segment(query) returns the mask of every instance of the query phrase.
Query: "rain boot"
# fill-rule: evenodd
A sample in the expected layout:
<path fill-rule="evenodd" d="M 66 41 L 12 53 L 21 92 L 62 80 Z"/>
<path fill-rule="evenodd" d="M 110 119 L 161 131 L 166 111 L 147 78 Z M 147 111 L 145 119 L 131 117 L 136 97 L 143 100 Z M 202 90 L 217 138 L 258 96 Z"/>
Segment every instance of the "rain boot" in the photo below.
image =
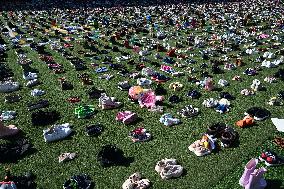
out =
<path fill-rule="evenodd" d="M 239 181 L 239 184 L 243 187 L 245 187 L 249 181 L 249 180 L 251 173 L 253 173 L 255 169 L 258 162 L 258 160 L 256 159 L 252 159 L 246 164 L 245 169 L 245 170 L 242 176 Z"/>
<path fill-rule="evenodd" d="M 249 180 L 247 184 L 246 186 L 245 184 L 245 189 L 263 189 L 267 186 L 267 182 L 264 180 L 263 175 L 266 171 L 267 173 L 267 169 L 266 169 L 262 167 L 263 168 L 257 169 L 252 173 L 250 175 Z"/>

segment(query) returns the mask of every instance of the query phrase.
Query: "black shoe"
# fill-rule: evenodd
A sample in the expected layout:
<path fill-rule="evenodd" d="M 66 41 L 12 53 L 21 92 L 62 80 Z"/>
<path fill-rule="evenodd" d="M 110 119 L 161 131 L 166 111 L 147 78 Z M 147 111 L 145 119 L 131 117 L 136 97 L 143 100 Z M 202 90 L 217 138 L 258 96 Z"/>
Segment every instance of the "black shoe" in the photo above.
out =
<path fill-rule="evenodd" d="M 226 127 L 224 131 L 222 132 L 221 139 L 221 145 L 226 148 L 231 147 L 236 140 L 238 135 L 236 131 L 232 128 L 230 127 Z"/>
<path fill-rule="evenodd" d="M 226 92 L 221 92 L 220 94 L 220 98 L 224 98 L 230 100 L 234 100 L 235 99 L 230 93 Z"/>
<path fill-rule="evenodd" d="M 89 96 L 90 99 L 98 99 L 102 96 L 100 95 L 106 91 L 99 89 L 97 89 L 93 87 L 94 88 L 92 88 L 87 92 Z"/>
<path fill-rule="evenodd" d="M 87 126 L 85 130 L 86 130 L 87 136 L 97 136 L 101 134 L 103 130 L 103 126 L 100 124 L 93 124 L 95 125 L 91 125 Z"/>
<path fill-rule="evenodd" d="M 19 102 L 21 98 L 21 96 L 19 95 L 9 95 L 5 96 L 5 102 L 10 103 Z"/>
<path fill-rule="evenodd" d="M 253 108 L 249 108 L 245 113 L 245 115 L 250 115 L 250 116 L 255 118 L 253 119 L 260 121 L 264 120 L 270 116 L 272 114 L 269 111 L 263 108 L 255 107 L 251 107 Z"/>
<path fill-rule="evenodd" d="M 214 136 L 212 137 L 217 138 L 221 137 L 221 136 L 224 131 L 226 127 L 226 124 L 222 123 L 218 122 L 220 123 L 211 124 L 213 125 L 209 126 L 206 133 L 209 135 Z"/>
<path fill-rule="evenodd" d="M 75 175 L 73 176 L 63 184 L 63 188 L 66 189 L 71 189 L 75 188 L 80 189 L 91 189 L 92 186 L 93 188 L 93 183 L 90 176 L 89 176 L 85 174 L 81 174 L 79 175 Z"/>
<path fill-rule="evenodd" d="M 29 111 L 42 108 L 47 107 L 49 105 L 49 101 L 44 99 L 39 100 L 38 102 L 34 103 L 29 103 L 27 104 L 28 108 Z"/>

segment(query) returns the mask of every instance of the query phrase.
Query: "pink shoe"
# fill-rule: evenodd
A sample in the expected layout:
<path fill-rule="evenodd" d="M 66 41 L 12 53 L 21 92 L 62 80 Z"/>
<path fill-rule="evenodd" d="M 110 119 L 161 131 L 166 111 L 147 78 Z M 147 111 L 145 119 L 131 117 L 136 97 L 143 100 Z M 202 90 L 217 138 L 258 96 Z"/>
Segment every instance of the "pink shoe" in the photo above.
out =
<path fill-rule="evenodd" d="M 127 125 L 128 124 L 129 124 L 137 120 L 138 117 L 137 114 L 130 111 L 126 111 L 122 112 L 119 112 L 116 116 L 116 120 L 120 121 Z"/>
<path fill-rule="evenodd" d="M 256 167 L 257 163 L 258 165 L 258 160 L 256 159 L 252 159 L 246 164 L 245 169 L 245 170 L 242 176 L 239 181 L 239 184 L 243 187 L 244 187 L 248 184 L 250 176 L 254 171 Z"/>

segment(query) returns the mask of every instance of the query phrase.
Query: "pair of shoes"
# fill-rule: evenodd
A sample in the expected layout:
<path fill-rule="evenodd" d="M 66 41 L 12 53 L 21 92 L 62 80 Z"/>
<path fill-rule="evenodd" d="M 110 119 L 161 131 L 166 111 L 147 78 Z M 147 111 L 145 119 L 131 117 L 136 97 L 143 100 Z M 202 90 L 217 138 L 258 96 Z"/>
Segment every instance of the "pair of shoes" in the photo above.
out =
<path fill-rule="evenodd" d="M 162 179 L 167 179 L 180 177 L 181 176 L 183 172 L 183 168 L 182 166 L 177 164 L 177 160 L 175 159 L 163 159 L 160 161 L 158 161 L 155 167 L 155 169 L 160 175 Z"/>
<path fill-rule="evenodd" d="M 131 138 L 133 142 L 143 142 L 147 141 L 151 139 L 151 134 L 144 128 L 138 127 L 140 128 L 137 128 L 133 130 L 129 133 L 129 137 Z"/>
<path fill-rule="evenodd" d="M 66 161 L 74 159 L 76 155 L 76 153 L 63 153 L 57 158 L 59 159 L 59 163 L 66 162 Z"/>
<path fill-rule="evenodd" d="M 162 123 L 166 126 L 171 126 L 176 125 L 180 123 L 180 120 L 176 118 L 175 118 L 169 113 L 165 113 L 167 114 L 162 115 L 159 121 L 161 122 L 159 123 Z"/>
<path fill-rule="evenodd" d="M 263 189 L 267 186 L 267 182 L 264 180 L 263 175 L 263 174 L 268 171 L 263 167 L 259 169 L 256 169 L 257 163 L 258 165 L 258 160 L 256 159 L 251 159 L 246 165 L 242 176 L 239 181 L 239 184 L 246 189 Z"/>
<path fill-rule="evenodd" d="M 201 93 L 196 90 L 192 90 L 188 92 L 187 96 L 193 99 L 197 99 L 200 98 L 201 94 Z"/>
<path fill-rule="evenodd" d="M 216 112 L 223 113 L 227 112 L 229 111 L 230 101 L 227 99 L 223 98 L 221 99 L 220 99 L 216 108 Z"/>
<path fill-rule="evenodd" d="M 226 125 L 227 124 L 221 123 L 220 122 L 218 123 L 212 124 L 211 127 L 210 125 L 205 133 L 214 138 L 220 138 L 221 146 L 226 147 L 226 148 L 231 146 L 237 139 L 238 138 L 238 134 L 233 128 Z"/>
<path fill-rule="evenodd" d="M 207 134 L 204 134 L 201 139 L 202 140 L 198 140 L 191 144 L 188 148 L 190 151 L 194 152 L 196 156 L 204 156 L 211 153 L 216 147 L 215 142 L 216 144 L 216 139 L 211 136 Z"/>
<path fill-rule="evenodd" d="M 269 117 L 270 117 L 271 114 L 267 109 L 258 107 L 253 107 L 251 108 L 247 109 L 249 110 L 245 110 L 247 111 L 243 114 L 248 115 L 254 118 L 255 120 L 260 121 L 264 120 Z"/>
<path fill-rule="evenodd" d="M 75 175 L 71 177 L 71 178 L 66 181 L 65 182 L 63 185 L 63 189 L 92 189 L 90 188 L 94 187 L 94 183 L 92 182 L 91 177 L 85 174 L 81 174 L 79 175 Z"/>
<path fill-rule="evenodd" d="M 0 119 L 0 138 L 4 138 L 16 135 L 17 133 L 18 135 L 19 129 L 14 125 L 4 126 L 3 122 Z"/>
<path fill-rule="evenodd" d="M 147 179 L 142 179 L 141 174 L 137 172 L 133 174 L 123 183 L 122 188 L 125 189 L 146 189 L 150 187 L 150 181 Z"/>
<path fill-rule="evenodd" d="M 47 107 L 49 105 L 49 101 L 44 99 L 39 100 L 38 102 L 34 103 L 29 103 L 27 104 L 29 112 L 30 111 L 32 111 L 33 110 Z"/>
<path fill-rule="evenodd" d="M 99 124 L 93 124 L 88 126 L 87 125 L 85 129 L 87 136 L 97 136 L 101 134 L 103 130 L 103 126 L 102 125 L 98 123 Z"/>
<path fill-rule="evenodd" d="M 2 82 L 0 82 L 0 93 L 5 93 L 12 92 L 18 90 L 20 85 L 19 84 L 18 82 L 6 81 Z"/>
<path fill-rule="evenodd" d="M 46 142 L 50 142 L 60 140 L 65 138 L 71 134 L 72 130 L 69 123 L 64 123 L 66 124 L 56 125 L 55 125 L 50 128 L 43 130 L 43 134 L 45 141 Z"/>
<path fill-rule="evenodd" d="M 242 128 L 246 127 L 247 126 L 251 126 L 255 124 L 254 119 L 248 115 L 249 116 L 245 116 L 243 119 L 236 122 L 236 125 Z"/>
<path fill-rule="evenodd" d="M 102 93 L 100 98 L 99 99 L 99 107 L 101 107 L 103 109 L 112 109 L 120 107 L 122 104 L 121 102 L 115 101 L 117 100 L 113 97 L 109 97 L 104 93 Z"/>
<path fill-rule="evenodd" d="M 183 117 L 190 118 L 191 118 L 198 115 L 199 114 L 199 110 L 198 108 L 194 108 L 192 105 L 188 105 L 186 106 L 181 110 L 177 113 Z"/>
<path fill-rule="evenodd" d="M 120 121 L 127 125 L 128 124 L 130 124 L 136 121 L 138 118 L 137 114 L 130 111 L 123 111 L 125 112 L 121 112 L 117 113 L 116 118 L 116 120 Z"/>
<path fill-rule="evenodd" d="M 276 153 L 273 152 L 268 150 L 269 151 L 262 152 L 260 156 L 259 155 L 259 160 L 262 161 L 264 161 L 267 166 L 275 166 L 284 165 L 284 161 L 283 157 L 279 157 Z"/>

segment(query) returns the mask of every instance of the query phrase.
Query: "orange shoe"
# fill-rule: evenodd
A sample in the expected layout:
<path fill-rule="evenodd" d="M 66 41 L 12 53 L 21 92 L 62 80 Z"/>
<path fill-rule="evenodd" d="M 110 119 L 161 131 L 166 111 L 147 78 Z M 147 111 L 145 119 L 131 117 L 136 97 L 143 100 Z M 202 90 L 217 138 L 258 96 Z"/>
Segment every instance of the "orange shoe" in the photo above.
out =
<path fill-rule="evenodd" d="M 244 119 L 240 120 L 236 122 L 236 125 L 242 128 L 246 126 L 250 126 L 254 124 L 254 119 L 253 118 L 249 116 L 245 116 Z"/>

